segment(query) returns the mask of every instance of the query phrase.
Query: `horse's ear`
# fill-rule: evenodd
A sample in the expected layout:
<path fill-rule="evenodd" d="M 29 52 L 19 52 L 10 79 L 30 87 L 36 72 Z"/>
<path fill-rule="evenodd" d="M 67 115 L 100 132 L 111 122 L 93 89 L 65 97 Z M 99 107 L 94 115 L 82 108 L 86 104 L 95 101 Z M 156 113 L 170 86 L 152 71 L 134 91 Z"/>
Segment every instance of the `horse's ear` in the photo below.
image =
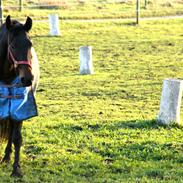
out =
<path fill-rule="evenodd" d="M 29 17 L 28 16 L 25 24 L 24 23 L 24 28 L 26 32 L 30 32 L 29 31 L 32 27 L 32 19 Z"/>
<path fill-rule="evenodd" d="M 9 30 L 11 27 L 11 19 L 9 14 L 6 19 L 6 28 Z"/>

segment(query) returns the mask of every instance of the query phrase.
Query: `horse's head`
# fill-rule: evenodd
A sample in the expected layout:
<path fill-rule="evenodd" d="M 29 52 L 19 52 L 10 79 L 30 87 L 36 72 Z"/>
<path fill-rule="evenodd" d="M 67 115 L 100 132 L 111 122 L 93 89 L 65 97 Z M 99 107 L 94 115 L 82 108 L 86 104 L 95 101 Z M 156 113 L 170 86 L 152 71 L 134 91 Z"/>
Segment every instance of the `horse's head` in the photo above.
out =
<path fill-rule="evenodd" d="M 17 21 L 12 21 L 9 15 L 6 19 L 6 28 L 8 31 L 7 37 L 8 51 L 8 59 L 12 64 L 15 70 L 21 79 L 23 86 L 30 86 L 32 85 L 33 77 L 31 65 L 31 50 L 32 44 L 28 35 L 28 33 L 32 26 L 32 19 L 28 17 L 25 24 L 22 24 Z"/>

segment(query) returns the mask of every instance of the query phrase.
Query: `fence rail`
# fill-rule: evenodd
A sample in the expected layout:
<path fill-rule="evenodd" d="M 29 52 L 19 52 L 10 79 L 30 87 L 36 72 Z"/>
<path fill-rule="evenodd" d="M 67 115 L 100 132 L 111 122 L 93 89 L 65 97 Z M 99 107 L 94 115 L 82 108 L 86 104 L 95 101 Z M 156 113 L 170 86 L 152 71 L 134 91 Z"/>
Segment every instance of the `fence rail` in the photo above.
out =
<path fill-rule="evenodd" d="M 158 0 L 154 1 L 144 0 L 88 0 L 59 0 L 61 1 L 55 0 L 16 0 L 18 1 L 6 0 L 8 1 L 3 1 L 2 6 L 3 13 L 2 18 L 0 10 L 0 20 L 2 21 L 3 14 L 5 17 L 10 13 L 13 17 L 20 18 L 29 15 L 38 21 L 47 19 L 49 14 L 58 14 L 60 19 L 104 19 L 112 19 L 129 18 L 133 18 L 137 17 L 136 23 L 138 23 L 140 15 L 143 17 L 157 17 L 171 15 L 183 15 L 183 2 L 179 0 L 164 0 L 160 1 Z M 20 12 L 23 8 L 24 11 Z M 151 3 L 155 1 L 157 3 Z"/>

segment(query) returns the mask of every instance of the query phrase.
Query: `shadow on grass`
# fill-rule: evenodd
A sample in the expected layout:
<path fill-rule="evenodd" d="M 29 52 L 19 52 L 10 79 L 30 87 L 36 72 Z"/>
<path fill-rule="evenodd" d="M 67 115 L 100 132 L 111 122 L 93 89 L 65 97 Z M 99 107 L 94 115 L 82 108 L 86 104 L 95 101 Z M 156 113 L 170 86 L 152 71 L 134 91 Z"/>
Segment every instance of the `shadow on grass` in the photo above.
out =
<path fill-rule="evenodd" d="M 136 22 L 127 22 L 123 23 L 124 25 L 129 26 L 138 26 Z"/>
<path fill-rule="evenodd" d="M 119 145 L 113 145 L 113 143 L 105 142 L 95 145 L 90 148 L 92 152 L 99 154 L 103 158 L 107 157 L 113 159 L 111 160 L 117 159 L 121 156 L 134 161 L 153 161 L 151 162 L 160 161 L 168 161 L 172 160 L 176 163 L 180 164 L 183 162 L 182 149 L 182 143 L 177 143 L 173 137 L 168 137 L 171 141 L 169 142 L 163 140 L 157 141 L 156 135 L 158 135 L 160 139 L 168 138 L 167 137 L 172 128 L 175 134 L 177 128 L 180 134 L 183 128 L 183 127 L 176 125 L 171 125 L 167 126 L 157 123 L 156 120 L 148 120 L 150 121 L 142 120 L 135 120 L 133 121 L 128 121 L 116 122 L 112 124 L 105 124 L 102 126 L 93 129 L 101 132 L 95 133 L 100 137 L 104 138 L 105 137 L 109 139 L 111 137 L 115 137 L 115 143 Z M 150 176 L 156 176 L 156 172 L 149 172 Z M 105 129 L 110 131 L 112 135 L 110 136 L 108 132 L 105 135 Z M 151 136 L 148 140 L 148 135 Z M 122 129 L 126 129 L 125 131 L 121 130 Z"/>
<path fill-rule="evenodd" d="M 59 124 L 50 126 L 47 128 L 67 130 L 76 132 L 80 132 L 88 130 L 90 131 L 97 132 L 101 131 L 101 132 L 105 129 L 111 131 L 117 131 L 121 129 L 138 130 L 144 130 L 163 129 L 178 129 L 183 130 L 183 126 L 180 126 L 177 124 L 166 125 L 158 123 L 155 119 L 151 120 L 140 120 L 122 121 L 117 121 L 109 123 L 96 123 L 78 124 L 72 123 L 68 125 L 64 124 L 64 125 Z"/>
<path fill-rule="evenodd" d="M 53 36 L 48 34 L 46 35 L 32 35 L 31 38 L 61 38 L 61 36 Z"/>
<path fill-rule="evenodd" d="M 158 123 L 157 120 L 153 119 L 151 120 L 139 120 L 123 121 L 118 121 L 113 123 L 109 125 L 106 124 L 105 127 L 110 129 L 112 130 L 116 130 L 121 128 L 126 129 L 148 129 L 146 130 L 155 129 L 163 128 L 165 129 L 174 128 L 183 129 L 183 126 L 180 126 L 177 124 L 166 125 Z"/>

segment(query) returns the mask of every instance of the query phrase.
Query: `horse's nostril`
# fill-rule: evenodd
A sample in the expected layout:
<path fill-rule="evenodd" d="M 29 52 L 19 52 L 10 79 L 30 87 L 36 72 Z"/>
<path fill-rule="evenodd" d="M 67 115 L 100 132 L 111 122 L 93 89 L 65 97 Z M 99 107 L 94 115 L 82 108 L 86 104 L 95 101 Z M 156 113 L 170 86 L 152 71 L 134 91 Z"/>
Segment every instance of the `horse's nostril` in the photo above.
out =
<path fill-rule="evenodd" d="M 27 80 L 25 85 L 27 86 L 31 86 L 32 85 L 32 81 L 28 80 Z"/>
<path fill-rule="evenodd" d="M 21 79 L 22 84 L 23 83 L 25 82 L 25 78 L 23 76 Z"/>
<path fill-rule="evenodd" d="M 23 85 L 24 86 L 31 86 L 32 85 L 32 81 L 30 80 L 28 80 L 23 77 L 22 79 L 21 77 L 21 81 Z"/>

